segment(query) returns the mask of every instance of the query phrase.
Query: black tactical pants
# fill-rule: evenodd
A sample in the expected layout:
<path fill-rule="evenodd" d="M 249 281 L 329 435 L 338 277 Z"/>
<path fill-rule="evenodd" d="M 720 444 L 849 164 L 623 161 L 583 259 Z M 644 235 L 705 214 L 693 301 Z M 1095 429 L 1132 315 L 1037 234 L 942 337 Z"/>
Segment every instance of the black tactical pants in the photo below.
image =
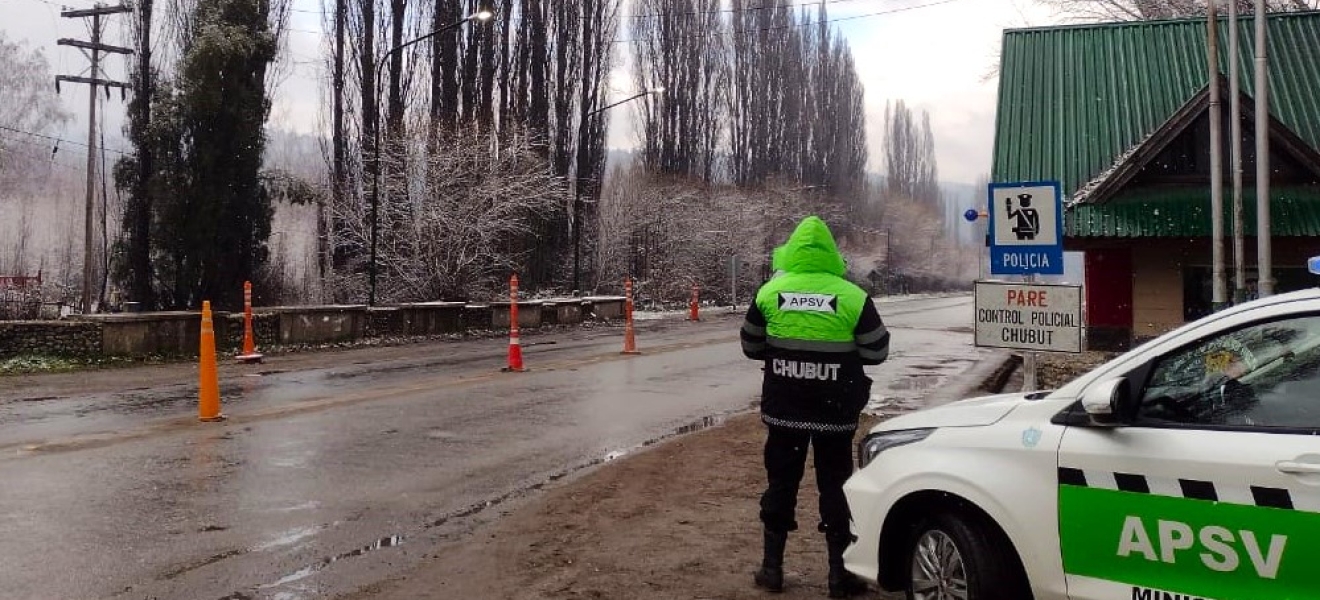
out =
<path fill-rule="evenodd" d="M 771 426 L 767 426 L 769 430 L 764 451 L 764 462 L 767 473 L 768 485 L 761 499 L 760 519 L 768 530 L 784 532 L 797 530 L 797 523 L 795 514 L 799 485 L 804 473 L 808 445 L 812 445 L 819 493 L 820 532 L 844 534 L 849 531 L 850 513 L 842 487 L 852 472 L 852 447 L 853 435 L 849 433 L 825 433 Z"/>

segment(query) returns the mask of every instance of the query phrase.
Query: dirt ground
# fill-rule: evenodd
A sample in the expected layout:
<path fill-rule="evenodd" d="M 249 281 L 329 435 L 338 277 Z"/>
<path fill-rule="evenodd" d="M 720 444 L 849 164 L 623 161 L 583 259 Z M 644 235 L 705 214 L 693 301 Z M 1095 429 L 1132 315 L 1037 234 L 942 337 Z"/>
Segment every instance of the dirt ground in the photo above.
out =
<path fill-rule="evenodd" d="M 790 537 L 785 559 L 786 588 L 783 594 L 771 594 L 753 587 L 750 577 L 760 558 L 760 531 L 757 519 L 758 498 L 765 481 L 761 461 L 764 430 L 756 414 L 744 414 L 718 426 L 672 440 L 560 484 L 501 519 L 491 522 L 433 555 L 413 571 L 350 596 L 352 600 L 470 598 L 499 599 L 730 599 L 776 598 L 795 600 L 826 598 L 827 563 L 823 536 L 816 532 L 816 494 L 810 457 L 799 498 L 798 518 L 801 529 Z M 1045 360 L 1041 383 L 1056 387 L 1113 356 L 1101 352 Z M 1020 368 L 1005 378 L 1004 391 L 1021 389 Z M 898 600 L 903 595 L 883 593 L 873 588 L 864 598 Z M 865 417 L 857 438 L 879 420 Z"/>
<path fill-rule="evenodd" d="M 1038 367 L 1038 389 L 1052 389 L 1062 386 L 1078 376 L 1085 373 L 1118 356 L 1115 352 L 1089 351 L 1078 354 L 1063 354 L 1043 355 Z"/>
<path fill-rule="evenodd" d="M 774 597 L 788 600 L 826 597 L 827 568 L 824 537 L 814 529 L 817 519 L 814 474 L 809 460 L 797 507 L 800 530 L 791 535 L 785 558 L 786 590 L 774 595 L 755 588 L 750 578 L 762 554 L 757 502 L 764 483 L 761 457 L 764 429 L 756 414 L 743 414 L 717 426 L 657 445 L 556 487 L 507 516 L 477 529 L 473 534 L 439 551 L 410 573 L 350 596 L 353 600 L 422 598 L 489 599 L 745 599 Z M 864 598 L 899 599 L 873 591 Z M 864 420 L 862 432 L 876 422 Z"/>

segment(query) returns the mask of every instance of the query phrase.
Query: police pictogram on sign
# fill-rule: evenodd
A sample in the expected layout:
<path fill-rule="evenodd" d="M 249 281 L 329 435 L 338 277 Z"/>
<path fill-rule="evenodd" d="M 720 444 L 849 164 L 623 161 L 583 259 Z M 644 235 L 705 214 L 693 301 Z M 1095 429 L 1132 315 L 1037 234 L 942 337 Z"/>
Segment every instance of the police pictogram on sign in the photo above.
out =
<path fill-rule="evenodd" d="M 989 186 L 991 249 L 991 273 L 1015 275 L 1057 275 L 1063 273 L 1062 222 L 1061 185 L 1057 182 L 1029 182 L 1025 183 L 994 183 Z"/>
<path fill-rule="evenodd" d="M 1036 209 L 1031 207 L 1032 194 L 1028 193 L 1018 194 L 1019 208 L 1015 209 L 1011 198 L 1007 199 L 1006 204 L 1008 219 L 1015 219 L 1015 224 L 1012 229 L 1018 240 L 1033 240 L 1040 232 L 1040 222 L 1039 213 Z"/>

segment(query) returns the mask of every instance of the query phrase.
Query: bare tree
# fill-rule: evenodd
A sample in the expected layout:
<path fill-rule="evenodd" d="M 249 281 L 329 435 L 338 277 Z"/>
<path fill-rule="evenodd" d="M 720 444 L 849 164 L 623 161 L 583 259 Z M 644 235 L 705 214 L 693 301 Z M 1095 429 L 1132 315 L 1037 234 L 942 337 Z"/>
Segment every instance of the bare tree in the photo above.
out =
<path fill-rule="evenodd" d="M 729 26 L 731 73 L 728 83 L 730 177 L 736 183 L 748 185 L 773 176 L 785 177 L 827 192 L 821 200 L 858 210 L 868 157 L 866 140 L 864 93 L 848 46 L 831 28 L 823 2 L 814 18 L 808 10 L 797 14 L 787 0 L 757 6 L 735 0 Z"/>
<path fill-rule="evenodd" d="M 884 150 L 887 196 L 910 198 L 936 206 L 939 201 L 938 172 L 933 135 L 928 111 L 918 113 L 910 109 L 902 99 L 894 103 L 886 103 L 884 134 Z"/>
<path fill-rule="evenodd" d="M 73 206 L 62 206 L 61 195 L 72 190 L 57 190 L 52 187 L 62 177 L 70 180 L 82 170 L 62 169 L 56 158 L 59 146 L 46 136 L 68 118 L 50 84 L 52 76 L 44 54 L 38 49 L 29 49 L 25 43 L 9 41 L 4 32 L 0 32 L 0 274 L 24 275 L 41 268 L 41 264 L 33 265 L 32 257 L 43 256 L 43 238 L 62 240 L 68 251 L 79 236 L 62 236 L 48 224 L 58 222 Z"/>
<path fill-rule="evenodd" d="M 68 115 L 62 108 L 50 85 L 51 78 L 49 66 L 43 53 L 38 49 L 29 50 L 24 43 L 9 41 L 4 32 L 0 30 L 0 125 L 5 128 L 0 134 L 0 175 L 19 166 L 18 151 L 13 149 L 19 142 L 14 141 L 33 134 L 44 134 L 53 126 L 67 119 Z"/>
<path fill-rule="evenodd" d="M 1054 6 L 1069 14 L 1088 20 L 1109 20 L 1128 21 L 1165 19 L 1206 15 L 1207 0 L 1038 0 L 1044 4 Z M 1274 12 L 1308 10 L 1320 9 L 1320 0 L 1266 0 L 1267 11 Z M 1254 0 L 1229 0 L 1238 2 L 1240 10 L 1245 14 L 1251 14 L 1254 9 Z"/>
<path fill-rule="evenodd" d="M 346 0 L 351 3 L 345 44 L 347 80 L 343 103 L 347 115 L 358 105 L 358 124 L 345 123 L 344 197 L 335 200 L 334 215 L 351 214 L 352 203 L 379 204 L 380 239 L 406 235 L 406 223 L 390 221 L 386 215 L 401 214 L 387 205 L 410 205 L 409 195 L 420 188 L 425 165 L 408 166 L 408 158 L 426 159 L 414 146 L 418 138 L 437 153 L 439 139 L 468 134 L 472 144 L 495 144 L 485 149 L 496 156 L 505 140 L 525 139 L 551 160 L 556 174 L 572 181 L 585 195 L 590 208 L 604 161 L 604 119 L 585 116 L 605 102 L 603 87 L 611 65 L 619 0 L 498 0 L 481 3 L 476 0 Z M 540 248 L 525 266 L 523 284 L 531 289 L 563 276 L 564 252 L 571 250 L 569 211 L 561 210 L 542 215 L 537 230 L 518 243 Z M 461 21 L 480 6 L 492 6 L 497 14 L 494 22 L 473 22 L 392 56 L 385 64 L 374 64 L 387 47 Z M 336 243 L 335 272 L 365 265 L 350 254 L 361 247 Z M 389 76 L 388 107 L 376 115 L 374 81 L 380 68 Z M 380 150 L 389 159 L 375 165 L 374 139 L 383 116 L 386 137 Z M 351 224 L 332 222 L 326 237 L 337 239 Z M 370 198 L 371 185 L 380 173 L 380 199 Z M 410 89 L 420 90 L 426 106 L 416 103 Z M 413 68 L 419 59 L 428 62 L 424 70 Z M 421 86 L 411 87 L 412 79 L 421 79 Z M 590 209 L 582 220 L 591 221 Z"/>
<path fill-rule="evenodd" d="M 419 146 L 411 160 L 424 165 L 423 192 L 407 203 L 391 204 L 389 219 L 407 224 L 408 229 L 379 246 L 379 259 L 383 265 L 379 296 L 385 301 L 407 301 L 480 298 L 480 291 L 498 289 L 510 272 L 518 270 L 531 250 L 515 242 L 534 233 L 538 217 L 561 210 L 565 182 L 523 137 L 499 141 L 500 153 L 492 156 L 487 149 L 496 143 L 488 140 L 476 143 L 467 135 L 445 135 L 435 143 L 436 152 L 426 153 Z M 347 207 L 351 212 L 338 219 L 347 224 L 346 243 L 364 247 L 370 242 L 366 216 L 360 206 Z"/>
<path fill-rule="evenodd" d="M 656 102 L 647 101 L 638 105 L 643 127 L 643 158 L 651 168 L 664 173 L 692 175 L 710 181 L 716 180 L 716 160 L 720 153 L 723 127 L 725 122 L 728 63 L 725 47 L 725 36 L 710 33 L 721 33 L 725 26 L 720 15 L 720 0 L 689 0 L 678 2 L 663 0 L 642 0 L 634 3 L 630 37 L 637 41 L 634 46 L 634 85 L 639 93 L 655 86 L 664 86 L 668 94 Z"/>
<path fill-rule="evenodd" d="M 614 169 L 601 197 L 600 230 L 596 249 L 599 268 L 596 284 L 597 288 L 618 291 L 626 274 L 634 277 L 639 294 L 655 301 L 685 302 L 693 285 L 701 285 L 704 297 L 729 301 L 731 291 L 736 288 L 743 300 L 769 276 L 773 248 L 783 243 L 803 217 L 816 214 L 833 223 L 842 223 L 845 216 L 840 207 L 822 201 L 823 193 L 802 187 L 787 179 L 767 180 L 755 189 L 726 184 L 712 184 L 693 176 L 657 173 L 642 163 Z M 737 265 L 737 280 L 731 280 L 735 272 L 731 262 Z"/>

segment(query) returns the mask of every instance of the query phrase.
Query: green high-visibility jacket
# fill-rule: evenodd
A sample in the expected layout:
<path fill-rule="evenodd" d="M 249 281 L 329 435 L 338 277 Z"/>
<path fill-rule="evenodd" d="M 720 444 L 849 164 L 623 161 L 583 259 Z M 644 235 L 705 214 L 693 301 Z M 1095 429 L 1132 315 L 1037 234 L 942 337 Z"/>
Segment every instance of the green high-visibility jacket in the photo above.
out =
<path fill-rule="evenodd" d="M 862 367 L 882 363 L 888 356 L 889 334 L 873 302 L 864 290 L 845 279 L 846 264 L 826 223 L 813 215 L 801 221 L 785 245 L 775 249 L 771 266 L 780 273 L 762 286 L 746 316 L 740 335 L 745 356 L 765 362 L 761 410 L 763 420 L 769 425 L 822 432 L 852 433 L 856 428 L 859 415 L 869 398 L 871 381 Z"/>

